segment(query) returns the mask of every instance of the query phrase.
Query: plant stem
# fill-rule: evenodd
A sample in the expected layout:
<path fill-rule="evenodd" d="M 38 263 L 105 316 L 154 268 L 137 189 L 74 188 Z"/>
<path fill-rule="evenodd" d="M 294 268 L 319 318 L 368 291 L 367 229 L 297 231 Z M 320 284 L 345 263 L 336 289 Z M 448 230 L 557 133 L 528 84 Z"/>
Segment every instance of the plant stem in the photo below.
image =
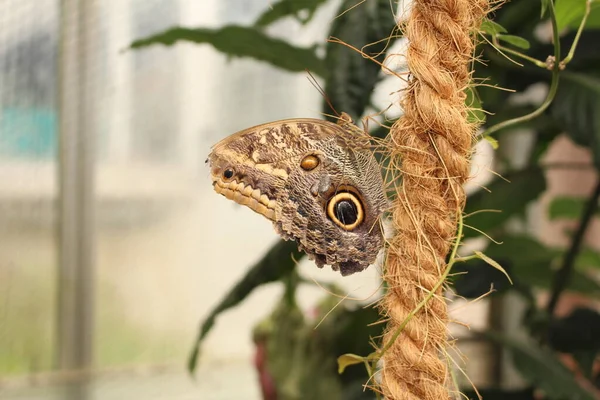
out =
<path fill-rule="evenodd" d="M 482 134 L 482 136 L 488 136 L 495 132 L 513 125 L 528 121 L 537 117 L 543 113 L 551 104 L 557 92 L 559 82 L 560 62 L 560 39 L 553 2 L 549 0 L 548 4 L 553 30 L 554 52 L 554 64 L 552 70 L 552 79 L 550 88 L 547 96 L 545 100 L 539 108 L 529 114 L 499 123 L 485 130 Z"/>
<path fill-rule="evenodd" d="M 477 255 L 470 255 L 472 256 L 458 257 L 455 260 L 456 263 L 461 262 L 467 262 L 473 259 L 477 259 L 481 258 Z"/>
<path fill-rule="evenodd" d="M 586 10 L 582 20 L 580 24 L 574 40 L 572 44 L 569 52 L 566 58 L 560 62 L 562 69 L 572 60 L 582 32 L 584 28 L 591 10 L 591 4 L 592 0 L 586 0 Z"/>
<path fill-rule="evenodd" d="M 520 52 L 501 45 L 496 37 L 494 37 L 493 42 L 494 46 L 500 51 L 503 52 L 508 53 L 521 58 L 528 61 L 541 68 L 547 68 L 547 64 L 544 62 L 529 56 Z"/>
<path fill-rule="evenodd" d="M 418 304 L 416 308 L 412 310 L 400 325 L 392 337 L 376 355 L 373 365 L 375 367 L 380 358 L 382 358 L 387 351 L 392 345 L 402 332 L 411 319 L 415 315 L 425 306 L 444 284 L 453 266 L 457 261 L 457 254 L 461 241 L 463 233 L 463 217 L 462 213 L 458 213 L 458 226 L 456 238 L 445 270 L 442 276 L 433 288 L 429 292 L 425 298 Z"/>
<path fill-rule="evenodd" d="M 562 266 L 556 273 L 553 280 L 551 296 L 547 308 L 547 312 L 550 317 L 553 314 L 561 295 L 568 285 L 571 274 L 574 267 L 576 258 L 580 251 L 585 234 L 590 223 L 595 214 L 600 196 L 600 177 L 593 192 L 589 198 L 579 224 L 578 228 L 573 237 L 570 248 L 565 256 Z"/>

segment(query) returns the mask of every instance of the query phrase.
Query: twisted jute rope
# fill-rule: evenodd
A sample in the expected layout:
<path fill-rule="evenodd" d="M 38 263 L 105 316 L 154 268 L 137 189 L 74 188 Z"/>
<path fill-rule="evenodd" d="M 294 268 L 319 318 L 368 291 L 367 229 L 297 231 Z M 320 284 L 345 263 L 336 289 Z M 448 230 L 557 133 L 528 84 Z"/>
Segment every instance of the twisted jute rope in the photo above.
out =
<path fill-rule="evenodd" d="M 443 400 L 451 398 L 447 355 L 447 307 L 439 284 L 446 266 L 445 260 L 455 235 L 458 218 L 463 209 L 466 196 L 462 187 L 469 175 L 469 162 L 476 126 L 468 122 L 465 90 L 470 82 L 470 66 L 473 60 L 475 33 L 488 9 L 488 0 L 413 0 L 409 18 L 404 30 L 409 42 L 406 58 L 411 77 L 401 100 L 404 116 L 391 128 L 390 143 L 393 156 L 399 159 L 402 181 L 397 188 L 398 198 L 393 210 L 394 237 L 390 240 L 384 277 L 389 287 L 381 305 L 388 322 L 382 343 L 389 346 L 384 354 L 381 372 L 381 390 L 387 399 Z M 408 322 L 397 337 L 398 331 L 409 315 L 433 290 L 436 294 Z"/>

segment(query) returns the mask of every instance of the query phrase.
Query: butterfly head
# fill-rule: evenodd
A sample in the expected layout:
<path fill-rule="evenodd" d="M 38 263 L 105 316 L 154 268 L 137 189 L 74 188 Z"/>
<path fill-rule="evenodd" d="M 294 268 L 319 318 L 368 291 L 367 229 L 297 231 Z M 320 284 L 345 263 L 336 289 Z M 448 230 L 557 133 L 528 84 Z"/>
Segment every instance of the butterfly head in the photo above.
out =
<path fill-rule="evenodd" d="M 239 153 L 224 145 L 214 149 L 208 158 L 211 171 L 211 177 L 215 191 L 240 204 L 248 207 L 275 222 L 277 213 L 280 208 L 278 206 L 279 194 L 285 185 L 287 178 L 287 172 L 283 169 L 276 170 L 268 164 L 259 164 L 245 153 Z"/>

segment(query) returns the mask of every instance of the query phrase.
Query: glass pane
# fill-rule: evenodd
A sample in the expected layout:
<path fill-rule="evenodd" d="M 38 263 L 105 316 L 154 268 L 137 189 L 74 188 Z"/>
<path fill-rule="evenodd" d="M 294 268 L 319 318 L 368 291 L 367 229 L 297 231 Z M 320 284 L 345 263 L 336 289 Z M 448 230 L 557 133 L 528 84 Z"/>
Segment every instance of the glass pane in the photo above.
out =
<path fill-rule="evenodd" d="M 106 47 L 98 50 L 94 57 L 110 65 L 95 98 L 104 113 L 100 120 L 112 121 L 104 132 L 97 173 L 98 216 L 97 237 L 98 271 L 96 365 L 102 367 L 140 363 L 165 363 L 184 366 L 200 320 L 253 261 L 257 259 L 277 238 L 269 223 L 214 194 L 204 164 L 211 145 L 224 136 L 256 124 L 284 118 L 318 115 L 320 97 L 304 75 L 288 73 L 248 59 L 228 59 L 207 45 L 183 44 L 171 47 L 157 46 L 119 54 L 132 40 L 177 25 L 218 26 L 231 23 L 249 23 L 268 6 L 262 1 L 207 2 L 159 0 L 147 1 L 134 0 L 123 3 L 104 3 L 98 14 L 106 17 L 99 36 L 106 37 Z M 205 357 L 221 359 L 230 356 L 247 361 L 252 353 L 250 327 L 268 312 L 248 303 L 252 312 L 234 311 L 235 318 L 227 316 L 206 345 Z M 275 34 L 290 37 L 302 31 L 296 23 L 277 30 Z M 273 299 L 276 294 L 271 288 L 270 293 L 258 294 L 264 299 Z"/>
<path fill-rule="evenodd" d="M 57 30 L 57 0 L 6 0 L 0 2 L 0 276 L 0 376 L 44 371 L 52 368 L 55 324 L 56 272 L 56 231 L 55 226 L 57 125 L 56 86 Z"/>
<path fill-rule="evenodd" d="M 200 322 L 225 293 L 278 238 L 267 220 L 213 193 L 204 162 L 212 145 L 229 134 L 254 125 L 284 118 L 320 116 L 321 96 L 304 75 L 289 73 L 249 59 L 229 59 L 207 45 L 181 44 L 172 47 L 156 46 L 140 50 L 126 50 L 130 41 L 175 25 L 216 27 L 228 24 L 249 24 L 270 5 L 264 0 L 121 0 L 84 3 L 88 14 L 82 28 L 89 43 L 82 43 L 87 71 L 84 86 L 72 92 L 85 94 L 87 116 L 95 144 L 95 229 L 94 233 L 95 275 L 94 381 L 84 389 L 90 398 L 150 398 L 158 385 L 166 398 L 186 398 L 184 392 L 201 394 L 195 398 L 258 398 L 259 393 L 251 360 L 254 349 L 251 338 L 252 327 L 270 312 L 280 295 L 280 287 L 268 287 L 252 295 L 244 304 L 222 317 L 204 345 L 200 372 L 211 384 L 192 385 L 183 370 Z M 56 245 L 57 100 L 59 92 L 56 69 L 60 3 L 56 0 L 0 0 L 0 376 L 52 369 L 55 354 L 57 262 Z M 323 40 L 335 9 L 327 7 L 305 28 L 295 21 L 275 25 L 269 32 L 304 46 Z M 61 372 L 54 372 L 41 388 L 30 388 L 25 379 L 17 382 L 7 398 L 83 398 L 84 394 L 73 392 Z M 375 268 L 360 276 L 345 280 L 355 297 L 368 296 L 380 286 Z M 301 301 L 307 308 L 323 295 L 321 289 L 301 291 Z M 136 373 L 145 368 L 162 373 L 160 379 Z M 319 270 L 318 279 L 337 279 L 339 274 Z M 307 275 L 317 277 L 313 263 L 307 263 Z M 106 376 L 102 371 L 117 369 L 123 374 Z M 231 376 L 240 385 L 231 388 Z"/>

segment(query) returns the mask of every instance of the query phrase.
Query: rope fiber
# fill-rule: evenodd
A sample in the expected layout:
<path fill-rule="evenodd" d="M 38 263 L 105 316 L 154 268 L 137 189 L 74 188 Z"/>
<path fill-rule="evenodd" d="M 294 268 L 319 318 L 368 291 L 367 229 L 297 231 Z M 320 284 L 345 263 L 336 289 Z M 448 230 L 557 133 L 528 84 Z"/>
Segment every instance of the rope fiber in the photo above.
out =
<path fill-rule="evenodd" d="M 488 0 L 413 0 L 411 12 L 405 27 L 405 36 L 410 41 L 406 56 L 411 77 L 400 103 L 405 114 L 391 129 L 389 146 L 397 168 L 401 170 L 402 182 L 396 187 L 397 197 L 393 212 L 394 237 L 390 240 L 384 276 L 389 288 L 380 306 L 389 322 L 382 343 L 393 342 L 383 356 L 383 366 L 381 372 L 381 390 L 387 399 L 404 400 L 438 400 L 451 398 L 447 357 L 447 307 L 440 289 L 425 306 L 409 320 L 398 337 L 394 337 L 409 315 L 433 289 L 442 277 L 446 266 L 445 259 L 455 235 L 458 218 L 463 209 L 465 196 L 462 186 L 469 176 L 469 161 L 477 125 L 467 121 L 466 89 L 471 81 L 470 64 L 474 59 L 474 36 L 489 7 Z"/>

